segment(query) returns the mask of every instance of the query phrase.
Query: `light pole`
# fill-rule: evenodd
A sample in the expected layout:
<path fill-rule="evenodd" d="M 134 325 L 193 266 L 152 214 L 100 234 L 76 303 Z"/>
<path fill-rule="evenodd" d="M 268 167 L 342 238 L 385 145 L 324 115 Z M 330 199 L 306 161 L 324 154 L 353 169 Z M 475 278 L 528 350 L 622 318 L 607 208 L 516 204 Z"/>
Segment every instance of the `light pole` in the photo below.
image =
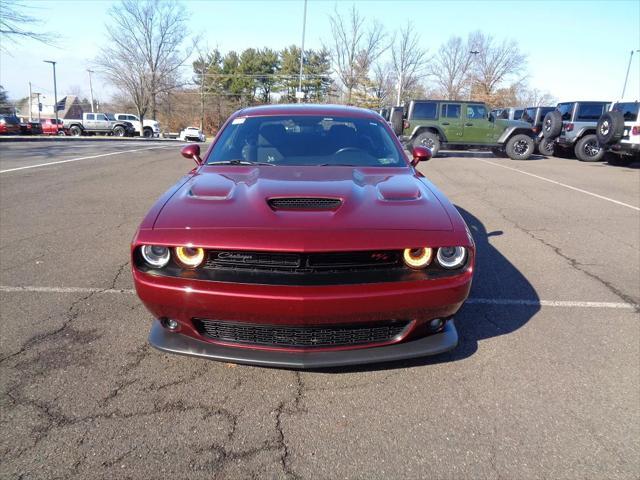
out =
<path fill-rule="evenodd" d="M 52 64 L 53 68 L 54 91 L 54 111 L 56 120 L 56 124 L 57 126 L 59 122 L 58 119 L 57 91 L 56 76 L 56 69 L 55 67 L 57 62 L 48 60 L 44 60 L 45 63 L 49 63 Z"/>
<path fill-rule="evenodd" d="M 36 92 L 35 95 L 37 95 L 38 116 L 38 122 L 42 121 L 41 120 L 41 116 L 40 99 L 40 95 L 42 95 L 38 92 Z"/>
<path fill-rule="evenodd" d="M 630 51 L 630 55 L 624 84 L 621 97 L 621 100 L 624 99 L 624 95 L 626 90 L 627 83 L 631 65 L 634 53 L 640 53 L 640 49 L 636 50 L 634 50 Z"/>
<path fill-rule="evenodd" d="M 297 92 L 296 96 L 298 100 L 298 103 L 301 103 L 303 98 L 302 85 L 303 68 L 304 54 L 304 48 L 306 24 L 307 4 L 307 0 L 304 0 L 303 26 L 302 33 L 302 42 L 300 54 L 299 84 L 298 92 Z"/>
<path fill-rule="evenodd" d="M 87 70 L 89 78 L 90 91 L 91 111 L 93 114 L 94 112 L 94 101 L 92 85 L 92 79 L 91 74 L 95 72 L 87 68 Z"/>
<path fill-rule="evenodd" d="M 474 57 L 471 58 L 475 59 L 475 58 L 480 52 L 477 50 L 472 50 L 468 53 Z M 470 85 L 469 90 L 468 100 L 470 101 L 472 96 L 472 85 Z"/>
<path fill-rule="evenodd" d="M 33 121 L 32 120 L 32 85 L 30 81 L 29 83 L 29 122 Z"/>

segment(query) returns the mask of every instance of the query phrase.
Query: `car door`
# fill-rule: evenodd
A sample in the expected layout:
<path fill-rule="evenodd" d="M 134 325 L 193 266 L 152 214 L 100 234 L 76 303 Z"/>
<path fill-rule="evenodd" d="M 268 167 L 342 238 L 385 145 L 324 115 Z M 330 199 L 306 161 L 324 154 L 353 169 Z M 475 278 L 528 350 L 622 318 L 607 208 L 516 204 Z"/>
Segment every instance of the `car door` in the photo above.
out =
<path fill-rule="evenodd" d="M 106 131 L 110 130 L 110 123 L 105 114 L 96 114 L 95 129 L 96 130 L 102 131 Z"/>
<path fill-rule="evenodd" d="M 497 142 L 497 138 L 495 122 L 490 121 L 486 106 L 482 104 L 465 104 L 463 109 L 464 117 L 464 126 L 463 135 L 464 143 L 469 144 L 492 144 Z"/>
<path fill-rule="evenodd" d="M 462 138 L 464 129 L 462 115 L 462 103 L 442 103 L 440 107 L 440 125 L 447 139 L 447 143 L 457 143 L 462 141 Z"/>
<path fill-rule="evenodd" d="M 85 121 L 83 124 L 85 128 L 86 129 L 90 130 L 94 130 L 96 129 L 96 125 L 95 114 L 91 113 L 87 114 L 86 115 Z"/>

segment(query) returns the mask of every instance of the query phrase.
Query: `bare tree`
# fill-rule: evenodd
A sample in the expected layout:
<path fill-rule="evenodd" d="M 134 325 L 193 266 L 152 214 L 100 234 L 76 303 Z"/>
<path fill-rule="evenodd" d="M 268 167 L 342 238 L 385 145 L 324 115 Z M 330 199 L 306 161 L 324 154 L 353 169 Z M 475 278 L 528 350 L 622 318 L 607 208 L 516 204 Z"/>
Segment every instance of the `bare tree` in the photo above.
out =
<path fill-rule="evenodd" d="M 552 106 L 556 104 L 556 98 L 549 92 L 544 92 L 536 88 L 530 88 L 524 83 L 517 93 L 516 97 L 517 99 L 516 104 L 523 106 Z"/>
<path fill-rule="evenodd" d="M 382 107 L 392 102 L 394 87 L 394 73 L 392 67 L 388 64 L 382 65 L 381 63 L 377 63 L 372 69 L 373 73 L 371 80 L 372 88 L 372 95 L 377 101 L 377 107 Z"/>
<path fill-rule="evenodd" d="M 498 42 L 491 36 L 478 31 L 470 35 L 469 44 L 474 51 L 478 52 L 473 60 L 473 89 L 482 99 L 491 103 L 491 96 L 509 80 L 520 75 L 526 66 L 526 56 L 520 52 L 517 42 L 513 40 L 505 40 Z M 523 81 L 519 78 L 515 82 Z"/>
<path fill-rule="evenodd" d="M 346 103 L 351 104 L 353 90 L 362 82 L 366 80 L 369 69 L 385 50 L 383 46 L 386 35 L 381 25 L 375 21 L 367 30 L 364 19 L 353 4 L 347 19 L 343 18 L 336 8 L 329 18 L 331 27 L 333 44 L 330 48 L 335 71 L 346 90 Z"/>
<path fill-rule="evenodd" d="M 168 93 L 179 85 L 179 71 L 192 51 L 182 52 L 180 49 L 185 38 L 187 16 L 182 6 L 176 0 L 122 0 L 110 8 L 109 13 L 112 23 L 107 26 L 108 37 L 96 62 L 103 72 L 114 84 L 128 93 L 136 105 L 141 123 L 144 114 L 150 109 L 153 119 L 157 113 L 157 96 L 162 93 Z"/>
<path fill-rule="evenodd" d="M 395 72 L 397 80 L 397 98 L 396 105 L 400 105 L 402 100 L 403 93 L 415 86 L 422 75 L 427 59 L 427 51 L 419 46 L 419 36 L 416 31 L 411 22 L 407 22 L 405 28 L 400 30 L 394 40 L 391 53 L 392 62 Z"/>
<path fill-rule="evenodd" d="M 459 37 L 453 36 L 439 48 L 430 65 L 429 72 L 438 88 L 447 99 L 454 100 L 460 100 L 464 94 L 469 85 L 472 60 L 471 48 Z"/>
<path fill-rule="evenodd" d="M 11 39 L 15 41 L 19 39 L 32 39 L 46 44 L 51 45 L 59 38 L 58 35 L 50 32 L 42 32 L 40 26 L 43 22 L 37 18 L 20 11 L 29 8 L 21 0 L 0 0 L 0 35 L 7 39 Z M 6 45 L 0 43 L 0 49 L 6 50 Z"/>

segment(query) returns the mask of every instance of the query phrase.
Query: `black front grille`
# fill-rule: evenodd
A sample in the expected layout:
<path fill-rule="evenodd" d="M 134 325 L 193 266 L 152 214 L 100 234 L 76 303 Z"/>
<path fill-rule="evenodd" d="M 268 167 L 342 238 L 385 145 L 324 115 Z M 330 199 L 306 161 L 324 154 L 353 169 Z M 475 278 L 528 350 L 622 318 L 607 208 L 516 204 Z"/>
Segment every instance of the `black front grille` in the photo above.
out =
<path fill-rule="evenodd" d="M 399 335 L 408 325 L 408 321 L 389 321 L 384 323 L 360 325 L 321 326 L 301 327 L 253 324 L 201 319 L 193 319 L 194 325 L 200 334 L 208 338 L 224 342 L 254 345 L 290 347 L 323 347 L 346 346 L 389 342 Z"/>
<path fill-rule="evenodd" d="M 210 270 L 223 270 L 227 269 L 236 270 L 270 271 L 300 273 L 339 272 L 352 271 L 369 271 L 375 269 L 386 269 L 396 267 L 400 264 L 400 251 L 379 250 L 381 251 L 368 251 L 317 253 L 308 253 L 231 251 L 210 251 L 203 267 Z"/>
<path fill-rule="evenodd" d="M 268 200 L 269 206 L 274 210 L 336 210 L 342 203 L 340 199 L 332 198 L 299 197 L 291 197 L 289 198 L 272 198 Z"/>

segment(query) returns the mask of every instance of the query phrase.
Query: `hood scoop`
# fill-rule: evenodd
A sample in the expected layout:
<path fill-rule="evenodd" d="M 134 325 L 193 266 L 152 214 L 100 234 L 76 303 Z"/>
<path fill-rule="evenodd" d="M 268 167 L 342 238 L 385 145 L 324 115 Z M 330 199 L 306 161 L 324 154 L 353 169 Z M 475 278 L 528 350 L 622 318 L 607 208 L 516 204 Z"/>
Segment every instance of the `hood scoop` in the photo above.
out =
<path fill-rule="evenodd" d="M 339 208 L 342 204 L 342 200 L 338 198 L 306 197 L 280 197 L 278 198 L 270 198 L 266 201 L 273 211 L 277 211 L 281 210 L 292 211 L 298 210 L 305 211 L 333 211 Z"/>

